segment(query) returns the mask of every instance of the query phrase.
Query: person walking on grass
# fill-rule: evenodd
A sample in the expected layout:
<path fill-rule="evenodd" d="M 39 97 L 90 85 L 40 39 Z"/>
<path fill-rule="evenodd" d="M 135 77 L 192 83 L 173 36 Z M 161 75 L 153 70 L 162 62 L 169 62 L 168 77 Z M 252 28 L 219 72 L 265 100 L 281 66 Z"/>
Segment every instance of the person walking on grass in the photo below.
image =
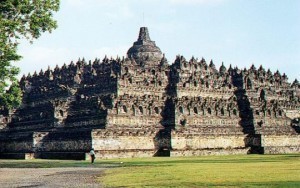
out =
<path fill-rule="evenodd" d="M 91 159 L 91 163 L 94 163 L 95 157 L 95 153 L 93 147 L 90 152 Z"/>

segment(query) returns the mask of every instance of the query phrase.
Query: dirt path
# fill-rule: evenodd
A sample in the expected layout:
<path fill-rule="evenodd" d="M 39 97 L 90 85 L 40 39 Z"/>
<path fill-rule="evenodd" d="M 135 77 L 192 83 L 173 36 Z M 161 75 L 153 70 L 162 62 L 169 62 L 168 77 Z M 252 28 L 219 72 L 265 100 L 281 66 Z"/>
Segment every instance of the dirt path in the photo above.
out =
<path fill-rule="evenodd" d="M 38 187 L 56 188 L 59 187 L 101 187 L 101 185 L 96 182 L 96 177 L 102 174 L 103 168 L 0 168 L 0 188 L 8 188 L 15 187 L 13 188 Z"/>

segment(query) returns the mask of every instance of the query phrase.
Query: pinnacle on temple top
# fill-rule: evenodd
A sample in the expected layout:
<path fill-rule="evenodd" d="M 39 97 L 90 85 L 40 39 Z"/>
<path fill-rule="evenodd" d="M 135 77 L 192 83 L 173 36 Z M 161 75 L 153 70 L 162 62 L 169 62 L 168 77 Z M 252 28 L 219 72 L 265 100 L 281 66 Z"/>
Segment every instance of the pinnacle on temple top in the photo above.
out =
<path fill-rule="evenodd" d="M 140 41 L 142 42 L 145 41 L 151 41 L 149 34 L 148 29 L 147 27 L 141 27 L 140 29 L 139 38 L 138 36 L 138 41 L 136 43 Z"/>
<path fill-rule="evenodd" d="M 140 29 L 139 36 L 136 42 L 134 42 L 132 47 L 128 50 L 127 54 L 129 58 L 134 58 L 135 60 L 136 61 L 140 63 L 141 62 L 146 61 L 152 64 L 156 64 L 159 63 L 163 56 L 161 50 L 156 45 L 154 41 L 151 41 L 147 27 L 141 27 Z"/>

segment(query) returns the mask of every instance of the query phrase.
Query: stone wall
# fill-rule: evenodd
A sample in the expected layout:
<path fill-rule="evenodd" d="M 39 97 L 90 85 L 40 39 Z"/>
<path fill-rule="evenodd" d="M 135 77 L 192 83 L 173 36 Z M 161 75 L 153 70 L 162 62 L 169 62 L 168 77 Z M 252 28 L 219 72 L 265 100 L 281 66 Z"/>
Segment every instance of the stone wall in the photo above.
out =
<path fill-rule="evenodd" d="M 244 155 L 249 154 L 251 148 L 249 147 L 245 148 L 233 148 L 235 149 L 230 148 L 226 149 L 218 148 L 207 149 L 191 150 L 171 150 L 170 155 L 172 157 L 192 156 L 196 156 L 211 155 Z"/>
<path fill-rule="evenodd" d="M 246 136 L 203 136 L 205 135 L 198 136 L 188 135 L 184 136 L 174 135 L 173 133 L 171 143 L 172 141 L 172 148 L 175 150 L 195 150 L 206 149 L 221 148 L 225 149 L 230 148 L 244 148 L 246 144 L 245 141 Z"/>
<path fill-rule="evenodd" d="M 293 119 L 299 118 L 300 110 L 300 108 L 296 108 L 292 109 L 285 109 L 284 112 L 288 118 Z"/>
<path fill-rule="evenodd" d="M 262 135 L 261 142 L 262 146 L 264 149 L 264 153 L 267 154 L 271 154 L 290 153 L 299 153 L 300 151 L 300 144 L 299 146 L 300 140 L 300 135 Z"/>
<path fill-rule="evenodd" d="M 96 130 L 98 129 L 92 131 L 92 146 L 96 152 L 96 158 L 114 158 L 119 157 L 117 158 L 128 157 L 150 157 L 155 155 L 159 148 L 162 144 L 159 142 L 163 142 L 163 139 L 159 139 L 157 136 L 158 132 L 155 130 L 140 129 L 124 130 L 110 129 L 112 130 Z"/>
<path fill-rule="evenodd" d="M 257 68 L 253 65 L 248 69 L 240 69 L 231 65 L 227 68 L 222 64 L 218 69 L 212 60 L 207 61 L 203 58 L 199 60 L 193 57 L 188 61 L 182 56 L 178 55 L 173 63 L 169 63 L 155 43 L 150 38 L 147 28 L 141 28 L 138 39 L 128 51 L 127 57 L 112 59 L 106 57 L 102 60 L 86 61 L 82 59 L 61 67 L 57 67 L 22 77 L 20 81 L 20 86 L 23 93 L 22 105 L 18 108 L 10 111 L 0 106 L 0 154 L 16 153 L 16 156 L 51 158 L 69 158 L 73 152 L 75 158 L 81 158 L 85 152 L 94 147 L 97 157 L 127 157 L 223 154 L 259 153 L 276 153 L 299 152 L 300 116 L 300 84 L 298 79 L 289 84 L 287 76 L 278 71 L 274 73 L 261 67 Z"/>
<path fill-rule="evenodd" d="M 32 152 L 33 144 L 33 139 L 32 135 L 34 135 L 30 132 L 21 133 L 5 132 L 6 133 L 2 133 L 0 137 L 0 153 L 7 153 L 26 152 Z"/>
<path fill-rule="evenodd" d="M 92 141 L 91 138 L 91 132 L 88 130 L 81 130 L 77 131 L 71 130 L 73 131 L 67 131 L 45 132 L 35 132 L 33 136 L 34 142 L 34 147 L 35 151 L 42 152 L 85 152 L 90 150 Z"/>

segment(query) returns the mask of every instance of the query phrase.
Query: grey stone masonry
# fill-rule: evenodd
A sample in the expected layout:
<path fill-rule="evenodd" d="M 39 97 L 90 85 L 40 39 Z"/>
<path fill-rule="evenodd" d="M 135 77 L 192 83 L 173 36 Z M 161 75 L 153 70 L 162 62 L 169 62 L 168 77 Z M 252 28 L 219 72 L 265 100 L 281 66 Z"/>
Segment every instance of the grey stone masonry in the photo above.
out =
<path fill-rule="evenodd" d="M 162 58 L 162 54 L 161 50 L 157 47 L 154 41 L 151 41 L 148 30 L 149 29 L 145 27 L 141 27 L 138 39 L 128 51 L 127 53 L 128 57 L 131 57 L 135 59 L 138 63 L 143 63 L 141 62 L 146 61 L 149 63 L 157 65 L 160 61 Z"/>
<path fill-rule="evenodd" d="M 0 158 L 32 158 L 85 159 L 85 153 L 94 148 L 98 158 L 129 157 L 208 155 L 264 153 L 289 153 L 300 152 L 300 85 L 298 79 L 289 84 L 287 76 L 277 71 L 273 73 L 261 66 L 257 69 L 254 65 L 247 69 L 239 69 L 230 65 L 227 69 L 224 64 L 218 69 L 212 60 L 198 59 L 193 57 L 189 60 L 179 55 L 171 65 L 161 51 L 151 39 L 147 28 L 142 26 L 137 40 L 128 51 L 127 57 L 89 61 L 82 59 L 61 67 L 57 67 L 22 77 L 19 83 L 23 94 L 22 105 L 16 109 L 8 110 L 4 106 L 0 107 Z"/>

